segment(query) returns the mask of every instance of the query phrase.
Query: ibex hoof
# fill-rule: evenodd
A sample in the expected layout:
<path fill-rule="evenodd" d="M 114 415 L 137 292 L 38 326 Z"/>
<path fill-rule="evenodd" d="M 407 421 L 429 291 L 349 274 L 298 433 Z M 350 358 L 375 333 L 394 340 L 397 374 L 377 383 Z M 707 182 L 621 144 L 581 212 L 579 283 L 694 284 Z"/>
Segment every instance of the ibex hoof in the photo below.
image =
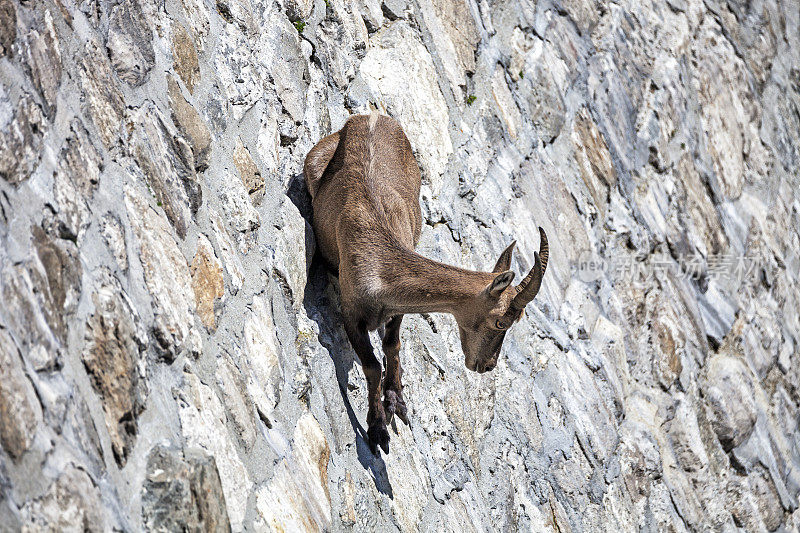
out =
<path fill-rule="evenodd" d="M 385 454 L 388 454 L 389 450 L 389 434 L 385 424 L 377 423 L 371 426 L 370 426 L 367 433 L 370 447 L 373 454 L 377 454 L 377 449 L 379 445 Z"/>
<path fill-rule="evenodd" d="M 409 426 L 409 422 L 407 416 L 407 409 L 402 395 L 390 389 L 387 389 L 384 394 L 384 398 L 383 402 L 384 408 L 387 418 L 387 423 L 391 423 L 393 416 L 396 415 L 405 425 Z"/>

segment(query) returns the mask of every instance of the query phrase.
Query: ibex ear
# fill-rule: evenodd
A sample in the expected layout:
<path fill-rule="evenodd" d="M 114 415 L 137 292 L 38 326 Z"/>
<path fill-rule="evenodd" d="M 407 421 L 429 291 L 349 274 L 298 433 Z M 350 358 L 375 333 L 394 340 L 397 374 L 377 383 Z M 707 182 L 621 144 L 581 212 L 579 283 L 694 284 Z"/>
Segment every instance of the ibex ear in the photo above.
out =
<path fill-rule="evenodd" d="M 516 244 L 516 241 L 512 241 L 510 245 L 502 252 L 495 265 L 493 268 L 492 272 L 502 272 L 510 269 L 512 257 L 513 250 Z"/>
<path fill-rule="evenodd" d="M 496 276 L 492 282 L 485 290 L 488 295 L 495 298 L 499 297 L 502 292 L 511 284 L 515 276 L 514 272 L 509 270 Z"/>

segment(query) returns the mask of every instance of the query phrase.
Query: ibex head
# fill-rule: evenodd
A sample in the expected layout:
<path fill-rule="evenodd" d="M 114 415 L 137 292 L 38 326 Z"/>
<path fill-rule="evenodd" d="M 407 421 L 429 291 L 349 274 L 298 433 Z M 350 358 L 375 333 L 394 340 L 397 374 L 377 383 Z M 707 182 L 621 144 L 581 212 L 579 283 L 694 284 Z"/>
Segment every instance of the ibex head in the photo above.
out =
<path fill-rule="evenodd" d="M 493 269 L 493 273 L 497 274 L 485 289 L 470 302 L 454 313 L 458 326 L 467 368 L 480 373 L 493 370 L 496 365 L 505 335 L 511 325 L 520 318 L 526 305 L 533 300 L 539 290 L 547 265 L 549 253 L 547 238 L 544 231 L 540 226 L 540 251 L 534 254 L 535 258 L 534 266 L 519 285 L 511 286 L 515 273 L 509 269 L 513 250 L 516 242 L 512 242 L 501 254 Z"/>

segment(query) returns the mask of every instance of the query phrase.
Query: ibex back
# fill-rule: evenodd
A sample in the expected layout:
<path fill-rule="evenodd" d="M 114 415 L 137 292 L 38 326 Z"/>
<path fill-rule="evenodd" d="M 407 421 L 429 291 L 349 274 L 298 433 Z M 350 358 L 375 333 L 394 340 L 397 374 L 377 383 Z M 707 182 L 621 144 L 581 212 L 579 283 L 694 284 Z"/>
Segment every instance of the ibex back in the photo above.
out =
<path fill-rule="evenodd" d="M 523 307 L 537 295 L 547 264 L 548 250 L 546 236 L 540 227 L 540 252 L 535 255 L 534 266 L 519 286 L 511 286 L 515 274 L 509 270 L 514 242 L 503 251 L 491 272 L 477 272 L 446 265 L 421 256 L 414 251 L 422 228 L 419 198 L 421 176 L 409 142 L 398 122 L 391 118 L 375 114 L 351 117 L 341 130 L 322 139 L 309 153 L 305 161 L 304 174 L 313 202 L 313 224 L 319 248 L 324 258 L 338 270 L 344 326 L 349 339 L 362 364 L 368 385 L 368 439 L 374 453 L 378 445 L 387 453 L 389 440 L 387 425 L 394 415 L 408 425 L 407 410 L 402 393 L 399 330 L 405 313 L 450 312 L 457 321 L 467 368 L 481 373 L 494 369 L 507 329 L 522 316 Z M 386 365 L 385 377 L 371 345 L 368 332 L 385 326 L 382 341 Z"/>

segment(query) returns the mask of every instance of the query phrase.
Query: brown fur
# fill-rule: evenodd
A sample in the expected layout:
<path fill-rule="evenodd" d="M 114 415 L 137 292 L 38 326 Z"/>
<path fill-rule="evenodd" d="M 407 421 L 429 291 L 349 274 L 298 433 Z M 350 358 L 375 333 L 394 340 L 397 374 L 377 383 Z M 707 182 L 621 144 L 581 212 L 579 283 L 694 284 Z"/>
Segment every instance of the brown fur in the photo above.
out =
<path fill-rule="evenodd" d="M 343 319 L 348 337 L 362 364 L 369 387 L 368 435 L 373 451 L 378 444 L 387 452 L 389 436 L 385 426 L 394 414 L 407 423 L 406 408 L 402 395 L 399 330 L 404 313 L 444 312 L 453 314 L 458 324 L 466 367 L 483 373 L 494 368 L 506 331 L 522 314 L 522 309 L 539 287 L 523 292 L 524 286 L 511 287 L 514 274 L 509 269 L 514 242 L 502 253 L 492 272 L 477 272 L 446 265 L 421 256 L 414 251 L 422 228 L 419 198 L 421 177 L 408 140 L 398 122 L 391 118 L 375 114 L 351 117 L 341 130 L 322 139 L 309 153 L 305 161 L 304 174 L 313 205 L 313 224 L 321 254 L 339 273 Z M 367 334 L 385 324 L 383 347 L 386 358 L 386 375 L 382 382 L 382 371 Z M 546 239 L 542 231 L 542 262 L 537 255 L 536 265 L 525 280 L 540 283 L 546 267 L 547 251 Z"/>

